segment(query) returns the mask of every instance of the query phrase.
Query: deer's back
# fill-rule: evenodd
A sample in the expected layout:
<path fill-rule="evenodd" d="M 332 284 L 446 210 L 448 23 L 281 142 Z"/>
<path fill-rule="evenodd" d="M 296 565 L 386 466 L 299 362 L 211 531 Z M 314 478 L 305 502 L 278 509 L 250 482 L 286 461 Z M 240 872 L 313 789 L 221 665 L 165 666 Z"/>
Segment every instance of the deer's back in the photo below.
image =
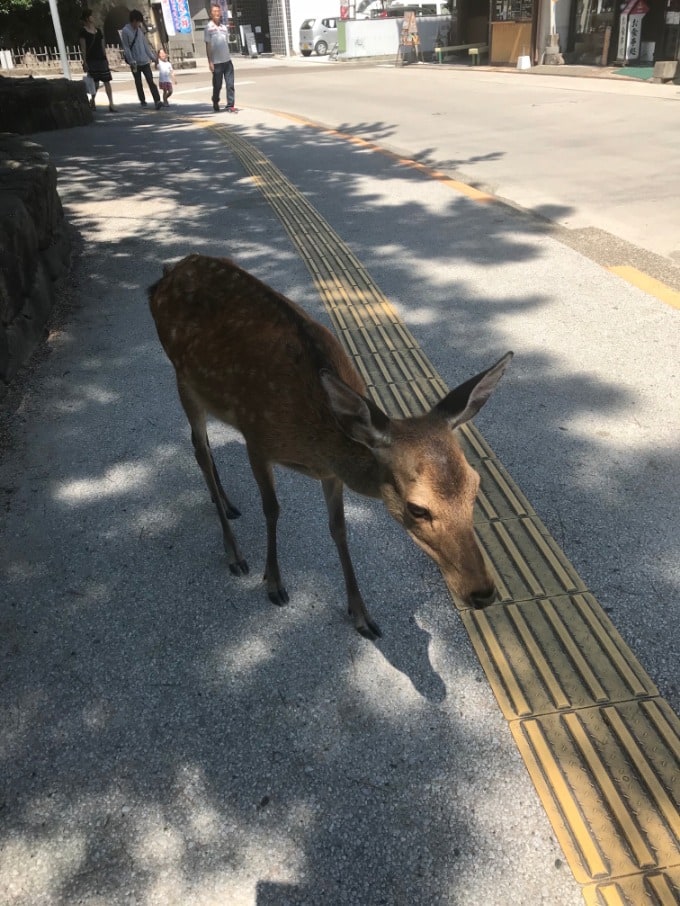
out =
<path fill-rule="evenodd" d="M 302 309 L 227 259 L 190 255 L 174 266 L 149 292 L 150 306 L 162 344 L 177 373 L 179 380 L 189 386 L 213 415 L 240 429 L 247 439 L 267 449 L 271 458 L 280 462 L 299 462 L 301 453 L 322 447 L 331 431 L 337 445 L 339 434 L 318 376 L 322 368 L 331 370 L 362 395 L 366 393 L 365 385 L 332 333 L 309 317 Z"/>

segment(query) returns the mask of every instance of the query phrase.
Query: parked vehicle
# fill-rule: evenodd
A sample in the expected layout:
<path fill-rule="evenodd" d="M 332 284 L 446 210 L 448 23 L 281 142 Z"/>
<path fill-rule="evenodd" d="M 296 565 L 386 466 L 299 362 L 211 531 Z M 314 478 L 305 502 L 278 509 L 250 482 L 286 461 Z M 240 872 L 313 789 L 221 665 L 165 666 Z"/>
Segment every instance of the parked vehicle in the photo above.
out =
<path fill-rule="evenodd" d="M 333 46 L 337 44 L 338 39 L 337 18 L 325 18 L 321 19 L 309 18 L 304 21 L 300 29 L 300 50 L 302 55 L 308 57 L 314 52 L 320 56 L 326 55 Z"/>

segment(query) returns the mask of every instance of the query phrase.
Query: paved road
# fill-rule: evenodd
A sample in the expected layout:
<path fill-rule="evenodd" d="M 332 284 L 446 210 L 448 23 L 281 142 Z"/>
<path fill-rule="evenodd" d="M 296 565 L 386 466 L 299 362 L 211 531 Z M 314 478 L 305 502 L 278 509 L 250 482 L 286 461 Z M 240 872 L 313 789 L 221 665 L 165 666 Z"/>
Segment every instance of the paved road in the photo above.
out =
<path fill-rule="evenodd" d="M 536 73 L 413 65 L 399 70 L 390 65 L 363 67 L 315 62 L 313 58 L 295 63 L 270 65 L 266 60 L 236 61 L 239 103 L 288 111 L 357 134 L 437 167 L 461 174 L 465 179 L 571 230 L 597 228 L 680 265 L 680 223 L 676 214 L 680 179 L 669 163 L 680 155 L 680 139 L 676 127 L 680 98 L 680 85 L 652 85 L 638 80 L 548 76 Z M 180 75 L 180 96 L 198 100 L 207 74 Z"/>
<path fill-rule="evenodd" d="M 0 874 L 8 880 L 0 903 L 315 903 L 576 904 L 581 898 L 436 570 L 404 539 L 378 506 L 352 496 L 349 507 L 357 571 L 386 638 L 374 647 L 357 636 L 343 617 L 339 576 L 318 490 L 299 476 L 281 473 L 282 558 L 293 600 L 283 611 L 269 605 L 257 575 L 264 529 L 239 441 L 228 431 L 216 431 L 213 445 L 244 516 L 236 527 L 254 567 L 252 578 L 237 584 L 225 568 L 216 520 L 194 462 L 170 377 L 147 312 L 143 289 L 160 274 L 160 263 L 195 249 L 230 255 L 325 318 L 284 231 L 239 165 L 210 133 L 179 116 L 203 113 L 189 94 L 179 111 L 141 113 L 121 91 L 124 112 L 87 129 L 40 136 L 58 165 L 66 210 L 83 240 L 68 309 L 11 422 L 0 469 L 3 492 L 3 823 Z M 677 313 L 632 288 L 511 211 L 475 205 L 434 180 L 347 143 L 248 106 L 235 125 L 292 179 L 362 259 L 446 380 L 454 384 L 511 346 L 518 354 L 511 373 L 480 421 L 483 432 L 677 709 L 678 488 Z M 398 72 L 388 95 L 406 84 Z"/>

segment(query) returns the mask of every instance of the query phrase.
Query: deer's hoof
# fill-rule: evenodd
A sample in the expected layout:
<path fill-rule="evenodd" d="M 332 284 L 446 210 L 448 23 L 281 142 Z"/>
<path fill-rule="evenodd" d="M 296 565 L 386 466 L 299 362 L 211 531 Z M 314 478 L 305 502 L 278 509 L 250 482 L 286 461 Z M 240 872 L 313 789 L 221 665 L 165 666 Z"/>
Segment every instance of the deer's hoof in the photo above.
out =
<path fill-rule="evenodd" d="M 229 568 L 230 572 L 234 575 L 246 575 L 249 573 L 249 569 L 248 565 L 246 561 L 242 559 L 237 561 L 234 563 L 229 563 Z"/>
<path fill-rule="evenodd" d="M 283 606 L 289 602 L 289 596 L 285 588 L 282 587 L 276 590 L 267 592 L 270 601 L 277 606 Z"/>

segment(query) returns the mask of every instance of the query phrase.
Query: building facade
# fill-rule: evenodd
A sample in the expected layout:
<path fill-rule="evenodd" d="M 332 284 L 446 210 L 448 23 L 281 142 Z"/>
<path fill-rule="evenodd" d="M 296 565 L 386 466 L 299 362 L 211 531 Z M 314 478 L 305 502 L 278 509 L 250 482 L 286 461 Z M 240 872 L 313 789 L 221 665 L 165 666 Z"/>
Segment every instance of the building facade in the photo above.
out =
<path fill-rule="evenodd" d="M 680 0 L 451 0 L 452 27 L 449 39 L 452 45 L 478 44 L 488 47 L 488 61 L 494 65 L 516 65 L 518 57 L 529 57 L 534 64 L 545 62 L 599 65 L 650 65 L 657 60 L 678 60 L 680 56 Z M 220 5 L 227 9 L 234 53 L 247 52 L 243 29 L 251 28 L 257 52 L 289 55 L 299 53 L 299 28 L 306 18 L 339 15 L 340 0 L 288 0 L 230 0 L 220 0 Z M 205 56 L 203 32 L 210 4 L 209 0 L 188 0 L 193 28 L 191 35 L 178 35 L 168 39 L 164 32 L 161 3 L 154 0 L 129 0 L 125 6 L 118 0 L 92 0 L 96 20 L 103 29 L 107 43 L 118 44 L 118 32 L 128 20 L 130 8 L 139 8 L 156 29 L 155 41 L 197 56 Z"/>
<path fill-rule="evenodd" d="M 456 21 L 456 44 L 466 44 L 488 40 L 489 62 L 494 65 L 515 64 L 519 56 L 529 55 L 533 63 L 547 62 L 598 65 L 622 65 L 651 64 L 658 60 L 677 60 L 680 52 L 680 0 L 565 0 L 456 0 L 454 10 Z M 559 56 L 552 51 L 556 45 L 560 50 Z"/>

